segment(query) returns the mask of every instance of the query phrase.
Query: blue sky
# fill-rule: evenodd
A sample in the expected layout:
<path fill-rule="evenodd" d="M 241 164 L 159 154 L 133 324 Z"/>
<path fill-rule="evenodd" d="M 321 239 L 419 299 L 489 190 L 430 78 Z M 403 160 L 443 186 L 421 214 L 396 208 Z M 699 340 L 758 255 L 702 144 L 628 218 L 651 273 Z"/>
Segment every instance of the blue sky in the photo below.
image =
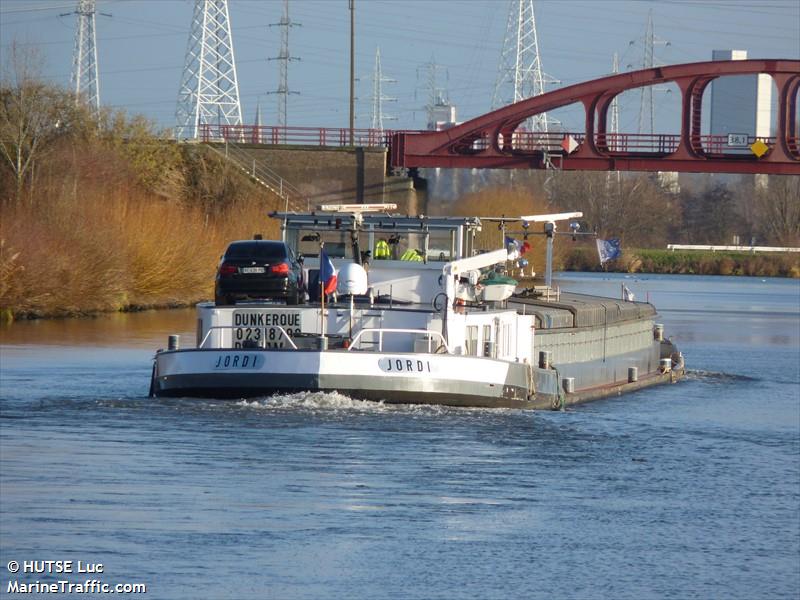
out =
<path fill-rule="evenodd" d="M 800 58 L 800 0 L 658 0 L 536 0 L 535 7 L 541 59 L 546 72 L 566 86 L 610 73 L 613 53 L 619 53 L 621 69 L 641 67 L 648 12 L 652 11 L 656 38 L 665 42 L 655 47 L 656 64 L 672 64 L 710 60 L 712 49 L 747 49 L 751 58 Z M 387 128 L 425 128 L 427 63 L 436 62 L 439 82 L 458 109 L 458 120 L 466 120 L 489 110 L 508 16 L 509 0 L 356 0 L 357 127 L 369 127 L 371 83 L 376 48 L 380 46 L 384 75 L 397 81 L 386 85 L 384 93 L 398 100 L 384 105 L 384 112 L 398 118 L 384 123 Z M 147 116 L 163 127 L 174 125 L 176 102 L 192 14 L 193 0 L 98 0 L 98 10 L 113 15 L 97 17 L 101 102 Z M 289 97 L 288 124 L 296 126 L 348 126 L 349 18 L 347 0 L 290 0 L 290 17 L 301 24 L 290 32 L 290 51 L 302 60 L 290 64 L 289 86 L 301 94 Z M 283 2 L 277 0 L 229 0 L 244 122 L 252 123 L 257 103 L 261 102 L 264 124 L 276 124 L 277 96 L 265 94 L 278 86 L 278 62 L 266 60 L 279 54 L 280 28 L 267 26 L 280 20 Z M 11 41 L 38 48 L 45 60 L 44 75 L 49 81 L 67 85 L 70 74 L 76 16 L 59 16 L 75 10 L 76 0 L 0 0 L 0 47 L 5 65 Z M 654 100 L 659 127 L 666 132 L 677 130 L 668 123 L 677 111 L 678 95 L 656 90 Z M 621 131 L 636 131 L 639 95 L 631 93 L 622 99 Z M 558 116 L 569 130 L 581 127 L 578 116 L 567 110 Z"/>

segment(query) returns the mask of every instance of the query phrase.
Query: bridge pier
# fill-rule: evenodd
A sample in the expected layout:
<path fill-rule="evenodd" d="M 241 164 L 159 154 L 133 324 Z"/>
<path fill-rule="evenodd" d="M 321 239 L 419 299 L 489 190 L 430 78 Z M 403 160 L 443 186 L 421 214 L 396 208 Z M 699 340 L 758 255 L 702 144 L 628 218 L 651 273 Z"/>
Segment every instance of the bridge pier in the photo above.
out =
<path fill-rule="evenodd" d="M 421 180 L 404 176 L 387 175 L 387 149 L 378 147 L 331 147 L 287 145 L 238 144 L 238 148 L 246 152 L 251 159 L 266 166 L 295 187 L 308 201 L 313 210 L 318 204 L 343 203 L 397 203 L 399 212 L 414 215 L 425 211 L 424 189 L 416 189 Z"/>

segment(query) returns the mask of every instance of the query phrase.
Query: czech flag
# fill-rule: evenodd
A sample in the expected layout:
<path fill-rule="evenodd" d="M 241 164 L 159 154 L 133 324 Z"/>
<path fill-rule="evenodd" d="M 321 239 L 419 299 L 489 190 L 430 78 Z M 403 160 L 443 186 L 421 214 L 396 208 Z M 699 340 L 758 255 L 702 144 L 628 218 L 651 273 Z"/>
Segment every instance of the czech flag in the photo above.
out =
<path fill-rule="evenodd" d="M 332 262 L 323 248 L 322 247 L 320 254 L 320 271 L 319 278 L 325 294 L 330 294 L 336 290 L 337 282 L 337 276 L 336 271 Z"/>

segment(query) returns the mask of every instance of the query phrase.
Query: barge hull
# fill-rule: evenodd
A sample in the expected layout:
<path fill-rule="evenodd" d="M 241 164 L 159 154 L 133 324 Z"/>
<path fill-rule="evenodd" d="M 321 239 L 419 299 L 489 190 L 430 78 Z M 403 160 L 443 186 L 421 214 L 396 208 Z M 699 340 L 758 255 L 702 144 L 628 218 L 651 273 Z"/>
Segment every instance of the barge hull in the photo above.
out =
<path fill-rule="evenodd" d="M 374 353 L 314 351 L 248 351 L 219 349 L 215 350 L 182 350 L 162 352 L 157 355 L 152 387 L 154 397 L 250 398 L 299 392 L 339 392 L 352 398 L 393 403 L 504 408 L 532 408 L 533 374 L 528 364 L 437 354 L 380 354 Z M 245 369 L 241 367 L 245 357 L 251 357 Z M 226 364 L 231 365 L 229 369 L 213 367 Z M 232 366 L 238 358 L 238 370 Z"/>

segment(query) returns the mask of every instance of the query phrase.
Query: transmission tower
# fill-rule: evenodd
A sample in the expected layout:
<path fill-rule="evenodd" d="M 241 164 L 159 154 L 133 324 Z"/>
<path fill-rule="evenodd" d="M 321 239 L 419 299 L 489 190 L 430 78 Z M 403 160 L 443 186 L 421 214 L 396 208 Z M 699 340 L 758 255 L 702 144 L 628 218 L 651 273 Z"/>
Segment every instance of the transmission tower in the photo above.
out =
<path fill-rule="evenodd" d="M 383 95 L 383 83 L 393 83 L 397 80 L 383 77 L 380 54 L 380 47 L 376 48 L 375 65 L 372 79 L 373 83 L 371 125 L 371 129 L 376 130 L 378 134 L 382 137 L 384 130 L 383 120 L 393 120 L 397 118 L 383 113 L 383 103 L 387 101 L 391 102 L 397 99 Z"/>
<path fill-rule="evenodd" d="M 611 137 L 615 146 L 616 146 L 619 132 L 619 104 L 618 95 L 613 98 L 610 108 L 611 108 L 611 116 L 610 125 L 607 130 Z M 612 74 L 619 74 L 619 60 L 617 52 L 613 53 L 612 68 Z"/>
<path fill-rule="evenodd" d="M 300 60 L 300 58 L 291 56 L 289 50 L 289 31 L 291 27 L 299 26 L 302 24 L 291 21 L 289 14 L 289 0 L 283 0 L 283 14 L 281 19 L 278 23 L 270 24 L 270 27 L 277 26 L 281 28 L 281 49 L 279 55 L 268 59 L 279 61 L 279 82 L 278 89 L 269 93 L 278 95 L 278 125 L 282 128 L 287 127 L 287 101 L 290 94 L 299 94 L 299 92 L 290 91 L 288 85 L 288 66 L 290 62 Z"/>
<path fill-rule="evenodd" d="M 446 86 L 439 85 L 439 72 L 444 71 L 445 82 L 449 80 L 449 73 L 445 67 L 436 63 L 435 59 L 432 55 L 431 61 L 423 64 L 417 69 L 417 80 L 419 86 L 420 75 L 420 71 L 425 72 L 425 87 L 427 90 L 427 102 L 425 106 L 426 116 L 426 126 L 430 129 L 435 129 L 438 114 L 444 108 L 450 107 L 449 101 L 449 97 Z"/>
<path fill-rule="evenodd" d="M 543 73 L 541 59 L 538 46 L 538 38 L 533 4 L 533 0 L 510 0 L 508 20 L 492 102 L 493 109 L 544 93 L 546 84 L 556 81 Z M 545 113 L 541 113 L 529 119 L 529 127 L 531 131 L 548 132 L 548 120 Z"/>
<path fill-rule="evenodd" d="M 242 125 L 242 119 L 231 29 L 227 0 L 196 0 L 176 112 L 177 126 L 176 135 L 180 138 L 198 138 L 200 126 L 206 124 L 229 125 Z"/>
<path fill-rule="evenodd" d="M 96 6 L 95 0 L 79 0 L 75 12 L 77 18 L 72 72 L 71 77 L 71 86 L 74 91 L 77 102 L 85 102 L 95 110 L 99 111 L 100 103 L 98 67 L 95 24 Z"/>
<path fill-rule="evenodd" d="M 611 114 L 610 117 L 610 123 L 607 128 L 607 137 L 606 144 L 613 150 L 619 148 L 620 144 L 619 137 L 619 95 L 616 95 L 612 101 L 610 107 Z M 616 180 L 617 191 L 621 183 L 621 172 L 618 170 L 607 172 L 607 188 L 611 189 L 612 178 Z M 612 74 L 619 74 L 619 57 L 615 51 L 612 61 Z M 604 201 L 604 220 L 608 213 L 608 195 L 606 195 Z"/>
<path fill-rule="evenodd" d="M 641 86 L 640 108 L 638 122 L 638 134 L 648 133 L 652 135 L 655 131 L 654 114 L 653 86 Z M 643 56 L 642 69 L 649 69 L 655 67 L 654 52 L 655 44 L 670 45 L 668 41 L 659 39 L 655 37 L 652 10 L 650 10 L 648 14 L 647 26 L 645 35 L 642 41 L 644 47 Z"/>

